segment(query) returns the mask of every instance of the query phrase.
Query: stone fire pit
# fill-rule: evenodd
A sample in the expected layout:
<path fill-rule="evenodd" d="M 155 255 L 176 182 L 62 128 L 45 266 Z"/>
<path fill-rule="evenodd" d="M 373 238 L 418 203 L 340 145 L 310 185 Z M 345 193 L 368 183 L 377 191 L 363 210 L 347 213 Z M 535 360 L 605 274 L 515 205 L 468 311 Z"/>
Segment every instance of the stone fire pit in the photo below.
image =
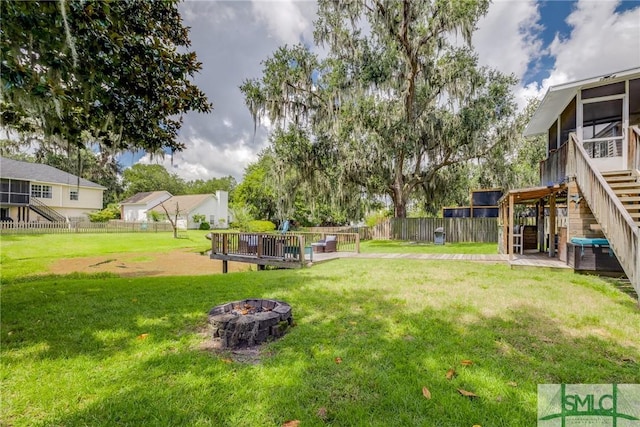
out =
<path fill-rule="evenodd" d="M 208 321 L 212 329 L 212 338 L 219 348 L 225 349 L 249 347 L 260 344 L 268 340 L 277 338 L 283 335 L 293 321 L 291 307 L 287 304 L 280 301 L 261 299 L 248 299 L 219 305 L 211 309 L 208 315 Z"/>

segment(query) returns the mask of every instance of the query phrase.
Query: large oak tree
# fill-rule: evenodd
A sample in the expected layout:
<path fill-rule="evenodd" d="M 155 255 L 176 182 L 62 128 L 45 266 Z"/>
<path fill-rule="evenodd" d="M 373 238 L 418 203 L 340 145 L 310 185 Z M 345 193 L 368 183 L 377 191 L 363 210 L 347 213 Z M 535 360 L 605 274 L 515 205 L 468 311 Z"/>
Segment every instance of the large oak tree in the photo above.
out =
<path fill-rule="evenodd" d="M 278 138 L 286 144 L 276 149 L 278 157 L 309 177 L 319 174 L 324 179 L 316 179 L 323 189 L 336 192 L 347 186 L 346 194 L 354 194 L 359 188 L 371 195 L 387 194 L 393 202 L 396 217 L 405 217 L 410 198 L 418 192 L 433 192 L 435 183 L 444 168 L 486 155 L 497 145 L 508 143 L 514 106 L 510 90 L 515 78 L 480 66 L 470 44 L 477 20 L 487 11 L 489 1 L 479 0 L 458 1 L 444 0 L 359 0 L 347 2 L 320 0 L 315 32 L 316 43 L 326 49 L 328 57 L 321 59 L 304 46 L 282 47 L 265 61 L 262 79 L 247 80 L 241 88 L 245 95 L 247 104 L 256 121 L 267 117 L 283 132 L 294 132 L 293 128 L 301 129 L 310 136 L 305 143 L 298 138 Z"/>

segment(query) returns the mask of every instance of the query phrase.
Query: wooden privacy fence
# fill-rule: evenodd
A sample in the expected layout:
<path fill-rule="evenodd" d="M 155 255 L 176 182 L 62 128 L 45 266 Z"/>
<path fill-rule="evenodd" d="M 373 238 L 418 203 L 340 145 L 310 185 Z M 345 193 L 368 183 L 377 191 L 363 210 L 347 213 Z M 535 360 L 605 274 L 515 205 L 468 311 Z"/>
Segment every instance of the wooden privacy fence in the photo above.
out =
<path fill-rule="evenodd" d="M 461 242 L 468 242 L 489 243 L 498 242 L 498 225 L 497 218 L 392 218 L 372 228 L 371 233 L 373 239 L 433 242 L 436 229 L 440 227 L 444 228 L 446 242 L 456 243 Z"/>
<path fill-rule="evenodd" d="M 119 233 L 142 232 L 169 232 L 173 231 L 171 224 L 164 222 L 134 222 L 112 221 L 103 223 L 99 223 L 86 221 L 87 222 L 0 222 L 0 234 L 57 234 L 80 233 Z"/>

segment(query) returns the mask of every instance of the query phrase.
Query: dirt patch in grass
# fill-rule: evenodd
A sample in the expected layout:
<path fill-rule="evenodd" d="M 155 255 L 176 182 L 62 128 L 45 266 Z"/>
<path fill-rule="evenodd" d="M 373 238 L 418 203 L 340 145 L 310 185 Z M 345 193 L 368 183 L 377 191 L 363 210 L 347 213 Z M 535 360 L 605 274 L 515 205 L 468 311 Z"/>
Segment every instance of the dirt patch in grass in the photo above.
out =
<path fill-rule="evenodd" d="M 187 250 L 178 250 L 167 253 L 158 253 L 112 254 L 104 256 L 60 259 L 50 266 L 49 273 L 58 274 L 67 274 L 76 272 L 87 273 L 111 272 L 123 277 L 142 276 L 169 276 L 222 274 L 222 261 L 210 259 L 208 255 L 203 255 Z M 250 269 L 251 264 L 229 262 L 229 272 L 246 271 Z"/>

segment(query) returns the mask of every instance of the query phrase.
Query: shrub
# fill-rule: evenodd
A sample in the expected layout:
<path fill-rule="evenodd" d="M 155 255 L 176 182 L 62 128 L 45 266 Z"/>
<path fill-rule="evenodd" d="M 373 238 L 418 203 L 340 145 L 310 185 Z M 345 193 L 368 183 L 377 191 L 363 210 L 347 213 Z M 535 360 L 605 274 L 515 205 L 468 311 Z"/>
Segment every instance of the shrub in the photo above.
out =
<path fill-rule="evenodd" d="M 381 210 L 366 217 L 365 222 L 368 227 L 373 227 L 383 222 L 387 219 L 393 216 L 393 213 L 389 210 Z"/>
<path fill-rule="evenodd" d="M 90 222 L 107 222 L 113 219 L 120 219 L 120 210 L 118 206 L 114 204 L 110 204 L 103 210 L 90 213 L 88 215 Z"/>
<path fill-rule="evenodd" d="M 207 222 L 201 222 L 199 225 L 199 230 L 210 230 L 210 224 Z"/>
<path fill-rule="evenodd" d="M 253 220 L 248 222 L 248 227 L 247 231 L 252 232 L 266 232 L 273 231 L 277 228 L 273 222 L 264 220 Z"/>
<path fill-rule="evenodd" d="M 147 215 L 150 220 L 154 222 L 158 222 L 162 219 L 162 215 L 158 212 L 154 211 L 151 211 L 147 212 Z"/>
<path fill-rule="evenodd" d="M 194 214 L 192 217 L 192 218 L 195 223 L 204 223 L 206 219 L 206 216 L 203 214 Z"/>

